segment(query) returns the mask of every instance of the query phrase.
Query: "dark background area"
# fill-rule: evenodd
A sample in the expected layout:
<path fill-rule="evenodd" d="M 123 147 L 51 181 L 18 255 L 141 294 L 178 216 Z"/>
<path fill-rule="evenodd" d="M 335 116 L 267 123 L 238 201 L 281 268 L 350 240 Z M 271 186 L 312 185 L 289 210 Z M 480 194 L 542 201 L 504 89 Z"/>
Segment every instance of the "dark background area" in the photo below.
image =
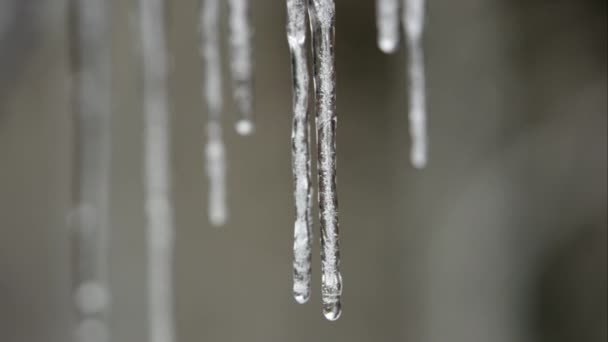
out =
<path fill-rule="evenodd" d="M 201 93 L 202 63 L 198 53 L 198 0 L 168 1 L 173 180 L 177 230 L 175 278 L 178 341 L 230 342 L 378 341 L 447 342 L 607 342 L 607 40 L 606 1 L 485 0 L 429 1 L 425 40 L 429 112 L 430 164 L 423 172 L 410 167 L 405 68 L 406 56 L 403 46 L 396 55 L 383 55 L 376 46 L 374 1 L 337 1 L 336 60 L 338 83 L 338 189 L 340 201 L 344 314 L 338 322 L 328 322 L 321 315 L 318 252 L 314 256 L 313 297 L 308 305 L 296 305 L 291 296 L 291 256 L 293 215 L 290 143 L 291 111 L 290 67 L 285 31 L 285 4 L 280 1 L 252 1 L 255 36 L 257 132 L 246 139 L 227 129 L 228 174 L 230 218 L 225 228 L 215 229 L 207 223 L 203 153 L 205 110 Z M 68 342 L 71 310 L 69 236 L 65 218 L 70 207 L 74 134 L 70 101 L 69 39 L 65 1 L 0 0 L 0 342 Z M 113 1 L 113 119 L 111 280 L 114 342 L 146 342 L 145 234 L 142 198 L 142 113 L 137 1 Z M 225 124 L 232 127 L 234 106 L 226 96 Z"/>

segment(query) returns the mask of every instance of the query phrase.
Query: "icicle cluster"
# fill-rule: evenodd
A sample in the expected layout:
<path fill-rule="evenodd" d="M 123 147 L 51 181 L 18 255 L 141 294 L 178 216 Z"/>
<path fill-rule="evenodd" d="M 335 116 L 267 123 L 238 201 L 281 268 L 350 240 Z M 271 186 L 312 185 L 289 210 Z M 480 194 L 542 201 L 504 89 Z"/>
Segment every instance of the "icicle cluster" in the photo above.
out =
<path fill-rule="evenodd" d="M 328 320 L 337 320 L 341 314 L 341 305 L 342 281 L 339 268 L 340 262 L 339 248 L 338 209 L 336 186 L 336 126 L 337 120 L 335 104 L 334 36 L 335 26 L 335 5 L 333 0 L 311 0 L 308 4 L 304 1 L 287 0 L 288 21 L 287 26 L 287 36 L 291 54 L 294 89 L 292 147 L 296 210 L 294 238 L 294 296 L 299 303 L 307 302 L 310 295 L 312 229 L 311 208 L 310 162 L 308 116 L 308 73 L 305 56 L 306 26 L 306 13 L 309 15 L 312 39 L 317 141 L 318 149 L 318 175 L 320 212 L 322 292 L 323 313 Z"/>
<path fill-rule="evenodd" d="M 403 0 L 401 20 L 408 50 L 409 108 L 410 135 L 412 139 L 411 156 L 411 162 L 417 168 L 422 168 L 426 166 L 428 157 L 426 118 L 426 99 L 424 67 L 424 57 L 422 45 L 422 37 L 424 25 L 425 8 L 425 0 Z M 399 36 L 399 0 L 376 0 L 377 10 L 378 44 L 381 50 L 387 53 L 392 53 L 398 48 Z"/>
<path fill-rule="evenodd" d="M 169 152 L 170 148 L 170 138 L 167 78 L 167 56 L 164 20 L 165 16 L 163 0 L 140 0 L 140 16 L 143 66 L 144 139 L 145 137 L 144 174 L 145 210 L 147 230 L 148 252 L 148 270 L 149 340 L 153 342 L 171 342 L 175 340 L 173 309 L 173 290 L 172 277 L 174 234 L 173 208 L 171 202 L 171 172 Z"/>
<path fill-rule="evenodd" d="M 336 181 L 336 81 L 334 61 L 335 0 L 287 0 L 287 37 L 292 64 L 293 90 L 292 159 L 295 199 L 293 294 L 297 302 L 306 303 L 311 295 L 311 267 L 313 230 L 310 131 L 308 108 L 310 79 L 307 61 L 307 17 L 310 25 L 313 66 L 314 104 L 317 147 L 318 191 L 321 250 L 322 300 L 323 312 L 328 321 L 340 318 L 342 287 Z M 77 103 L 80 148 L 78 176 L 79 190 L 75 198 L 76 254 L 75 300 L 78 313 L 78 332 L 81 342 L 106 342 L 109 338 L 107 319 L 110 296 L 107 283 L 107 241 L 108 229 L 107 196 L 109 167 L 110 69 L 107 10 L 105 2 L 100 0 L 75 0 L 81 5 L 76 10 L 79 49 L 76 60 L 78 76 Z M 149 259 L 148 267 L 149 337 L 152 342 L 171 342 L 175 340 L 173 309 L 172 271 L 174 234 L 169 147 L 170 140 L 164 0 L 139 0 L 143 64 L 145 136 L 145 206 Z M 411 161 L 416 168 L 425 167 L 427 160 L 426 106 L 423 50 L 421 42 L 424 24 L 424 0 L 377 0 L 378 47 L 388 54 L 397 50 L 400 39 L 399 27 L 401 23 L 409 53 L 408 68 L 410 100 L 409 116 L 412 141 Z M 209 219 L 213 225 L 223 225 L 227 219 L 225 174 L 226 164 L 221 122 L 223 107 L 220 42 L 221 0 L 202 0 L 200 16 L 201 34 L 201 50 L 204 66 L 203 96 L 208 107 L 206 165 L 210 185 L 209 198 Z M 228 42 L 233 93 L 238 113 L 235 128 L 240 135 L 253 133 L 252 52 L 249 0 L 229 0 Z"/>
<path fill-rule="evenodd" d="M 73 212 L 70 218 L 74 236 L 74 274 L 73 292 L 76 314 L 75 340 L 81 342 L 106 342 L 110 340 L 109 318 L 110 294 L 108 280 L 108 245 L 110 226 L 108 195 L 109 189 L 111 133 L 111 87 L 110 76 L 111 66 L 109 9 L 105 1 L 93 0 L 72 1 L 71 16 L 74 26 L 74 72 L 76 77 L 74 90 L 78 149 L 76 158 L 77 164 L 75 173 L 77 178 Z"/>
<path fill-rule="evenodd" d="M 217 0 L 202 0 L 200 17 L 201 39 L 201 50 L 204 66 L 204 97 L 208 110 L 207 135 L 207 142 L 205 150 L 207 176 L 209 180 L 209 221 L 216 226 L 221 226 L 227 221 L 228 213 L 226 202 L 226 183 L 225 176 L 226 164 L 225 150 L 222 135 L 221 115 L 223 110 L 222 91 L 220 31 L 221 1 Z M 252 31 L 250 21 L 250 0 L 229 0 L 228 5 L 229 13 L 228 17 L 230 58 L 230 71 L 232 80 L 233 94 L 237 110 L 237 117 L 235 128 L 240 135 L 248 135 L 254 132 L 253 109 L 253 89 Z"/>

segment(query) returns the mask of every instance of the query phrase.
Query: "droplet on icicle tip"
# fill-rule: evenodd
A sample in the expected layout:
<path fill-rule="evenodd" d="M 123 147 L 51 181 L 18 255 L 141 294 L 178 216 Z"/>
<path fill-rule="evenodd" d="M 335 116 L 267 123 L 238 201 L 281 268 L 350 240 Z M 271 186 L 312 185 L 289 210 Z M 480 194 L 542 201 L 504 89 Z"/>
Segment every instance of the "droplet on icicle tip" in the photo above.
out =
<path fill-rule="evenodd" d="M 330 321 L 335 321 L 340 318 L 342 312 L 341 305 L 340 301 L 336 301 L 338 302 L 335 302 L 324 304 L 323 311 L 323 313 L 326 319 Z"/>
<path fill-rule="evenodd" d="M 416 150 L 415 152 L 414 150 L 411 156 L 411 162 L 414 167 L 418 169 L 422 169 L 426 167 L 427 163 L 427 159 L 425 153 Z"/>
<path fill-rule="evenodd" d="M 396 41 L 392 39 L 380 39 L 378 42 L 379 49 L 384 53 L 389 54 L 396 52 L 398 47 L 398 41 Z"/>
<path fill-rule="evenodd" d="M 252 134 L 254 130 L 254 125 L 252 121 L 248 120 L 240 120 L 236 123 L 235 128 L 238 134 L 245 136 Z"/>
<path fill-rule="evenodd" d="M 227 221 L 227 215 L 224 209 L 216 208 L 215 209 L 211 209 L 209 212 L 209 220 L 212 225 L 218 227 L 225 225 Z"/>

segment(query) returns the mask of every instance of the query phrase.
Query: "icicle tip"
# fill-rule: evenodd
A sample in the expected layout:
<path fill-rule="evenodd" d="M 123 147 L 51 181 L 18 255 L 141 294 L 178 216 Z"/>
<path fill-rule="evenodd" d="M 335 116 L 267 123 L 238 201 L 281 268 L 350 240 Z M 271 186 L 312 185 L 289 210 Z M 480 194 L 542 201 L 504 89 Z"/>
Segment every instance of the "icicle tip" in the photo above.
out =
<path fill-rule="evenodd" d="M 253 133 L 254 129 L 254 125 L 252 121 L 245 119 L 244 120 L 240 120 L 235 124 L 235 128 L 237 132 L 237 133 L 243 136 L 251 135 Z"/>
<path fill-rule="evenodd" d="M 339 319 L 341 315 L 342 311 L 341 307 L 341 303 L 339 301 L 334 303 L 324 305 L 323 312 L 324 315 L 327 320 L 331 321 L 335 321 Z"/>
<path fill-rule="evenodd" d="M 304 304 L 308 302 L 310 298 L 310 294 L 294 293 L 294 298 L 298 304 Z"/>
<path fill-rule="evenodd" d="M 389 39 L 383 38 L 378 40 L 378 46 L 380 50 L 384 53 L 389 54 L 395 53 L 397 51 L 398 47 L 398 41 L 393 40 L 395 39 Z"/>
<path fill-rule="evenodd" d="M 412 153 L 411 158 L 411 162 L 413 166 L 417 169 L 424 169 L 427 165 L 427 156 L 421 153 Z"/>
<path fill-rule="evenodd" d="M 227 221 L 227 214 L 222 210 L 218 210 L 217 208 L 209 211 L 209 221 L 212 225 L 216 227 L 220 227 L 225 225 Z"/>

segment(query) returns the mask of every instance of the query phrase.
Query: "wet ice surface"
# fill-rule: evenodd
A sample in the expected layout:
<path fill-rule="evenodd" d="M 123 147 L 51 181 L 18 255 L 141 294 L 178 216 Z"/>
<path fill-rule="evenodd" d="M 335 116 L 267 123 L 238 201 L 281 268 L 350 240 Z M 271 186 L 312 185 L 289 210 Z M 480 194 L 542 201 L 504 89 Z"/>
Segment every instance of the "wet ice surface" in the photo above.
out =
<path fill-rule="evenodd" d="M 318 155 L 318 173 L 321 235 L 321 253 L 322 293 L 323 313 L 328 320 L 337 320 L 341 314 L 341 305 L 342 281 L 339 268 L 340 262 L 338 220 L 338 204 L 336 188 L 336 104 L 334 58 L 335 5 L 333 0 L 310 0 L 309 5 L 309 12 L 312 35 L 316 120 Z"/>
<path fill-rule="evenodd" d="M 292 62 L 293 96 L 292 147 L 292 169 L 294 177 L 294 195 L 296 216 L 294 226 L 294 256 L 293 295 L 298 303 L 306 303 L 310 297 L 311 281 L 312 235 L 312 195 L 309 140 L 310 130 L 308 122 L 309 76 L 306 54 L 306 21 L 307 11 L 306 0 L 287 0 L 287 36 Z"/>

